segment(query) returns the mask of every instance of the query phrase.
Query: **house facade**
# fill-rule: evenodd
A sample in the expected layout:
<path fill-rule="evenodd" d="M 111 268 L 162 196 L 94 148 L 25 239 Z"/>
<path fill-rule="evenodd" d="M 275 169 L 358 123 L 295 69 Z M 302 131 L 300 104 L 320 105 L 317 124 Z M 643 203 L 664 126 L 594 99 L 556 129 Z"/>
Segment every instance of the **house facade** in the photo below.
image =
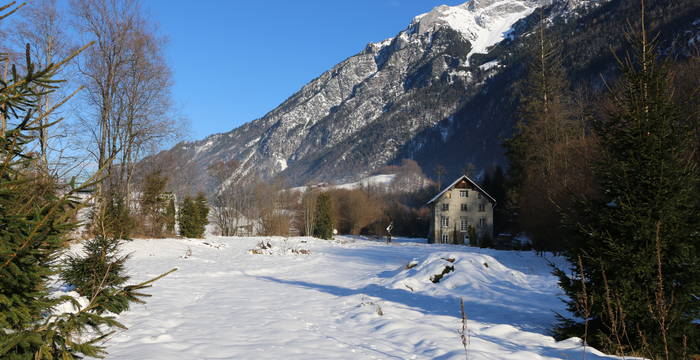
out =
<path fill-rule="evenodd" d="M 470 244 L 470 234 L 477 239 L 471 239 L 473 243 L 479 243 L 486 235 L 493 239 L 493 211 L 497 201 L 467 176 L 463 175 L 441 191 L 427 203 L 431 210 L 430 228 L 428 236 L 428 243 Z"/>

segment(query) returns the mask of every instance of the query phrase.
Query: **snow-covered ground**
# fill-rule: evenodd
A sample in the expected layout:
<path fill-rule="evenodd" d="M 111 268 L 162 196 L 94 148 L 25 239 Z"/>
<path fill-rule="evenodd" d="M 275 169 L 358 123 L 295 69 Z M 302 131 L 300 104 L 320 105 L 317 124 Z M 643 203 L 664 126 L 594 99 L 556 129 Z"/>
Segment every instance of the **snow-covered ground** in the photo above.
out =
<path fill-rule="evenodd" d="M 373 187 L 388 187 L 392 182 L 396 176 L 396 174 L 379 174 L 365 177 L 356 182 L 332 185 L 317 185 L 313 187 L 320 190 L 335 189 L 343 189 L 347 190 L 360 189 L 372 186 Z M 308 188 L 307 186 L 293 187 L 289 190 L 300 192 L 305 192 Z"/>
<path fill-rule="evenodd" d="M 456 246 L 423 244 L 420 240 L 400 239 L 392 244 L 349 237 L 338 237 L 334 242 L 308 238 L 228 238 L 211 236 L 205 239 L 175 239 L 135 240 L 124 247 L 133 255 L 128 265 L 134 281 L 144 280 L 176 267 L 180 270 L 154 284 L 147 305 L 136 305 L 119 319 L 130 329 L 116 333 L 108 343 L 109 359 L 462 359 L 466 356 L 458 332 L 461 326 L 459 298 L 463 296 L 468 320 L 469 360 L 518 359 L 584 359 L 583 349 L 578 338 L 556 343 L 547 333 L 554 322 L 554 311 L 564 312 L 563 304 L 556 298 L 560 293 L 546 260 L 529 252 L 501 251 Z M 609 358 L 589 347 L 585 359 L 591 360 Z M 446 267 L 455 268 L 436 283 L 430 281 L 434 275 L 443 273 Z M 272 248 L 251 252 L 262 240 Z"/>

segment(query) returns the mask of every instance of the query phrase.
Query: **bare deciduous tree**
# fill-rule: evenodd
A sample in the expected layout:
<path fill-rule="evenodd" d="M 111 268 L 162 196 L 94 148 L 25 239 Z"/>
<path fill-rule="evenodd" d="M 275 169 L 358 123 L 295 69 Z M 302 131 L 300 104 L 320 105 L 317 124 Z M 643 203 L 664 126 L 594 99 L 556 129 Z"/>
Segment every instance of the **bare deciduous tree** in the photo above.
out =
<path fill-rule="evenodd" d="M 116 186 L 125 198 L 130 191 L 136 162 L 164 141 L 177 135 L 178 125 L 172 114 L 172 106 L 170 98 L 171 74 L 165 62 L 162 49 L 163 42 L 144 18 L 138 0 L 72 0 L 72 6 L 78 30 L 97 41 L 95 46 L 88 51 L 80 64 L 81 79 L 88 90 L 86 100 L 89 110 L 81 115 L 81 123 L 91 136 L 88 150 L 94 157 L 98 166 L 108 178 L 107 186 Z"/>
<path fill-rule="evenodd" d="M 419 191 L 430 185 L 430 181 L 424 173 L 418 163 L 411 159 L 403 159 L 400 166 L 395 167 L 394 172 L 395 176 L 390 185 L 391 192 L 396 193 L 403 193 Z"/>
<path fill-rule="evenodd" d="M 289 236 L 291 225 L 291 220 L 290 209 L 292 208 L 291 201 L 291 195 L 289 190 L 285 190 L 283 184 L 277 180 L 269 183 L 259 182 L 252 187 L 254 196 L 252 211 L 253 209 L 252 217 L 259 222 L 259 228 L 262 235 L 272 235 Z"/>
<path fill-rule="evenodd" d="M 343 234 L 359 234 L 372 223 L 383 217 L 385 206 L 383 200 L 364 189 L 335 189 L 327 192 L 332 199 L 332 203 L 334 207 L 334 217 L 338 231 Z"/>
<path fill-rule="evenodd" d="M 249 216 L 253 205 L 254 192 L 252 187 L 248 186 L 236 185 L 228 184 L 227 178 L 238 168 L 239 164 L 236 160 L 231 160 L 226 162 L 220 161 L 210 166 L 208 170 L 211 176 L 223 185 L 213 199 L 211 203 L 216 225 L 219 231 L 222 236 L 233 236 L 240 235 L 238 229 L 244 225 L 248 225 Z"/>
<path fill-rule="evenodd" d="M 11 36 L 22 48 L 28 43 L 32 51 L 33 63 L 41 69 L 57 62 L 68 55 L 70 47 L 65 29 L 67 24 L 63 15 L 58 9 L 56 0 L 36 0 L 26 6 L 20 14 L 19 20 L 12 25 Z M 39 120 L 39 149 L 42 165 L 46 169 L 48 169 L 49 136 L 48 127 L 42 126 L 56 120 L 57 115 L 54 111 L 51 116 L 47 116 Z M 65 95 L 48 92 L 49 88 L 41 88 L 42 93 L 39 97 L 40 113 L 48 112 L 53 103 L 53 96 L 61 97 Z"/>
<path fill-rule="evenodd" d="M 313 190 L 311 187 L 307 187 L 307 188 L 303 195 L 302 194 L 301 202 L 302 218 L 304 234 L 306 236 L 313 236 L 314 232 L 314 226 L 315 222 L 318 192 Z"/>

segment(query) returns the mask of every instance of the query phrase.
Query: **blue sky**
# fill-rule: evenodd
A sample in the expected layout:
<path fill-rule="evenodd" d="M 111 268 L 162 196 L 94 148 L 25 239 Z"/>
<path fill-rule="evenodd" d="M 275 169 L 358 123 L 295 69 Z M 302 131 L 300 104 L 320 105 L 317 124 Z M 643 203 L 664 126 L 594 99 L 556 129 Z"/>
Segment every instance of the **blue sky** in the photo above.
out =
<path fill-rule="evenodd" d="M 159 32 L 170 40 L 166 48 L 168 61 L 174 73 L 174 97 L 182 115 L 190 119 L 192 132 L 188 140 L 200 139 L 214 133 L 228 131 L 267 113 L 308 82 L 344 59 L 361 51 L 368 42 L 376 42 L 395 35 L 406 27 L 414 16 L 427 11 L 440 4 L 456 5 L 467 0 L 296 0 L 269 0 L 265 1 L 235 0 L 205 0 L 195 1 L 149 0 L 144 3 L 151 20 L 159 25 Z"/>

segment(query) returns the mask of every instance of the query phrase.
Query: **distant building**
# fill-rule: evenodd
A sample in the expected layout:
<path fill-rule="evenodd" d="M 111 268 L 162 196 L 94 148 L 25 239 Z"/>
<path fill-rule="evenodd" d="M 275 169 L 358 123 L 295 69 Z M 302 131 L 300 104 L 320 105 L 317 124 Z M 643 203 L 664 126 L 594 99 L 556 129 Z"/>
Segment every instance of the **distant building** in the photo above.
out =
<path fill-rule="evenodd" d="M 477 243 L 487 235 L 493 240 L 493 210 L 496 204 L 496 200 L 482 189 L 467 176 L 463 175 L 440 192 L 427 203 L 431 208 L 430 229 L 427 240 L 431 243 L 441 243 L 468 244 L 470 232 L 477 237 L 471 241 Z"/>

